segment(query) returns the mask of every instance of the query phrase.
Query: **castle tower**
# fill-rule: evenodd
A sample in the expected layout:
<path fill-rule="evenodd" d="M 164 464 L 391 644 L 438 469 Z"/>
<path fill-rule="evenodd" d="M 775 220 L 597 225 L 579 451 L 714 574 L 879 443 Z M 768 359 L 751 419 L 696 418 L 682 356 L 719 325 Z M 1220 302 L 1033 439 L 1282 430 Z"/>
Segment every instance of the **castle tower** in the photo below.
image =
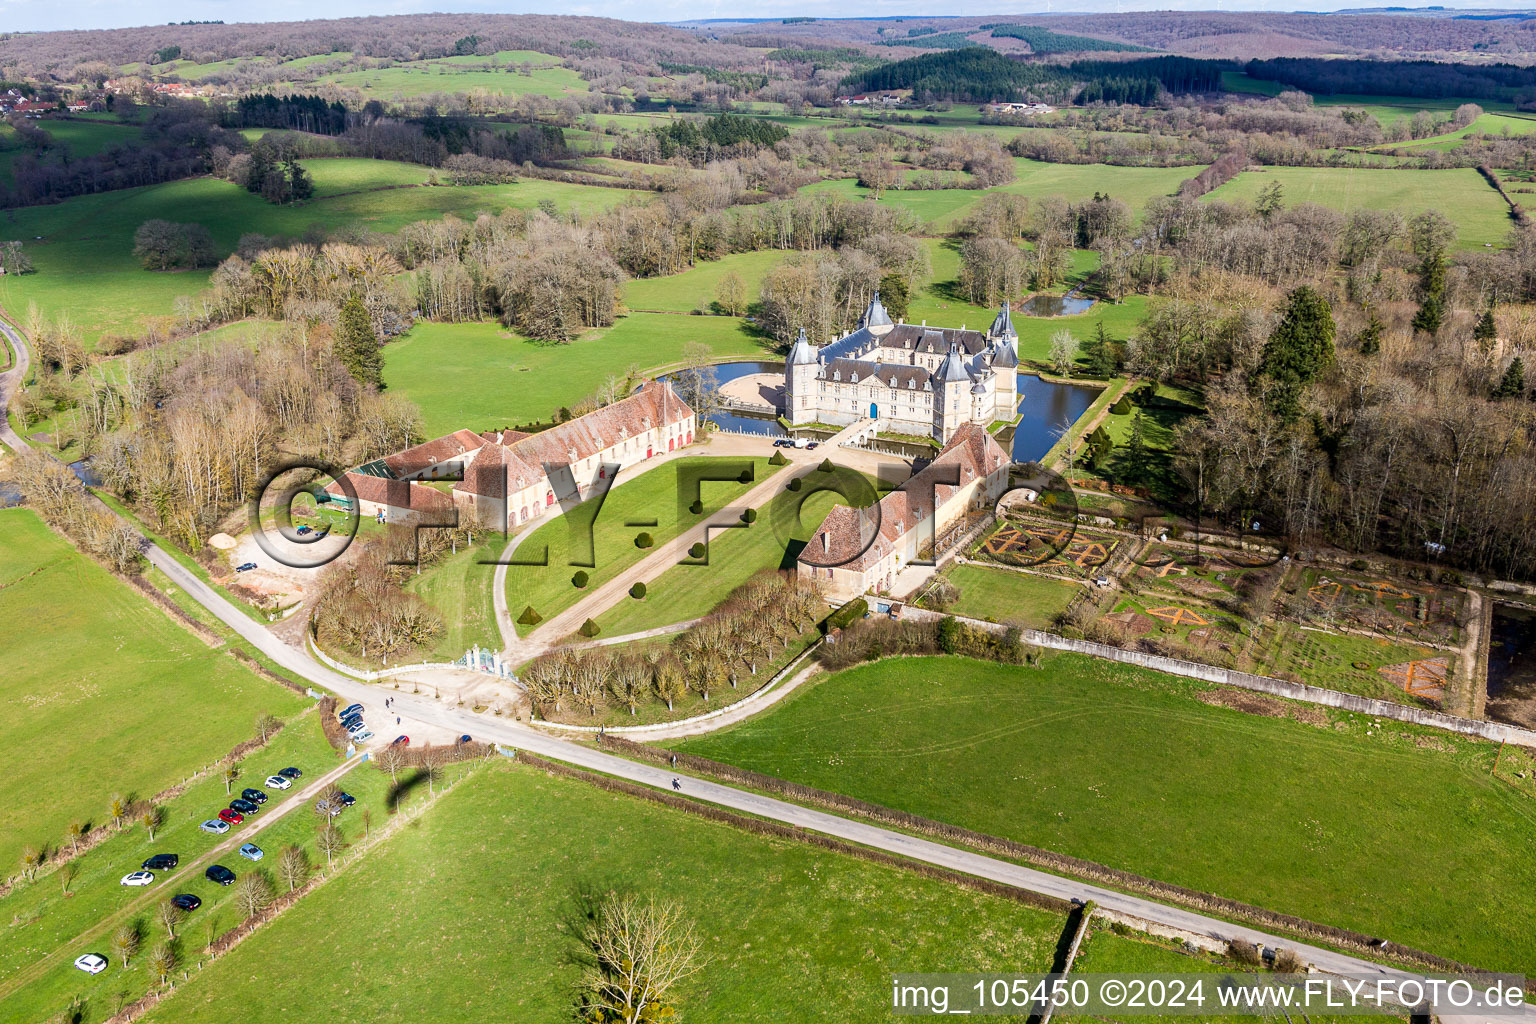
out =
<path fill-rule="evenodd" d="M 994 370 L 993 392 L 995 397 L 994 418 L 1011 422 L 1017 413 L 1019 401 L 1018 392 L 1017 369 L 1020 362 L 1017 345 L 1018 335 L 1011 322 L 1009 302 L 1005 299 L 987 334 L 992 343 L 991 365 Z"/>
<path fill-rule="evenodd" d="M 785 404 L 784 415 L 792 424 L 815 423 L 820 417 L 816 379 L 820 370 L 819 349 L 810 343 L 805 329 L 801 328 L 786 360 L 785 377 Z"/>
<path fill-rule="evenodd" d="M 870 334 L 880 337 L 890 332 L 893 328 L 894 324 L 880 300 L 878 289 L 860 320 L 860 326 L 868 330 Z"/>
<path fill-rule="evenodd" d="M 973 382 L 957 347 L 951 343 L 947 354 L 934 375 L 934 408 L 933 437 L 942 442 L 947 442 L 960 425 L 970 418 L 970 388 Z"/>

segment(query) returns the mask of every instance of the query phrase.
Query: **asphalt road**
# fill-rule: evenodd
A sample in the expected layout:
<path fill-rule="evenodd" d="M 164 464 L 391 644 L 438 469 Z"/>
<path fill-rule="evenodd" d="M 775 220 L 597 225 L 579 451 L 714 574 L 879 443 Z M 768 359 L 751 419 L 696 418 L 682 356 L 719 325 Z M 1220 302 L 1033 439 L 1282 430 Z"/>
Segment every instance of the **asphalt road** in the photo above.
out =
<path fill-rule="evenodd" d="M 389 695 L 407 733 L 413 722 L 526 750 L 541 756 L 672 793 L 675 778 L 686 797 L 810 830 L 875 849 L 1065 900 L 1093 900 L 1106 909 L 1224 940 L 1235 937 L 1266 946 L 1293 949 L 1320 970 L 1330 973 L 1407 978 L 1414 974 L 1352 956 L 1049 873 L 649 765 L 630 761 L 544 734 L 526 726 L 473 713 L 423 695 L 397 691 Z M 349 702 L 377 703 L 379 689 L 336 672 L 279 640 L 157 546 L 145 540 L 144 551 L 150 561 L 228 627 L 286 671 Z M 24 368 L 27 350 L 19 337 L 1 320 L 0 327 L 11 339 Z M 0 412 L 19 373 L 0 376 Z M 23 443 L 6 429 L 0 436 L 20 447 Z M 1536 1009 L 1528 1009 L 1524 1017 L 1536 1019 Z"/>

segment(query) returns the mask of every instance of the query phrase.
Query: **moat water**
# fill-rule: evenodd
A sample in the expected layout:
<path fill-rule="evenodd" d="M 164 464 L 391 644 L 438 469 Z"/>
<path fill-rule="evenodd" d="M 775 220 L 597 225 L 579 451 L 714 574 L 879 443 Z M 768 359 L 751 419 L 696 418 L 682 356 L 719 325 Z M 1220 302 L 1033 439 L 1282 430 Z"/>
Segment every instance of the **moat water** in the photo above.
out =
<path fill-rule="evenodd" d="M 1081 417 L 1098 396 L 1099 388 L 1082 385 L 1043 380 L 1036 375 L 1021 373 L 1018 378 L 1020 420 L 1012 430 L 1011 453 L 1014 460 L 1020 462 L 1040 460 L 1051 449 L 1067 427 Z M 775 418 L 732 411 L 717 411 L 707 414 L 706 419 L 726 429 L 775 437 L 787 435 Z M 719 363 L 711 366 L 716 382 L 722 384 L 751 374 L 783 372 L 783 363 L 749 360 Z M 882 445 L 918 457 L 931 457 L 932 451 L 921 446 L 882 441 Z"/>

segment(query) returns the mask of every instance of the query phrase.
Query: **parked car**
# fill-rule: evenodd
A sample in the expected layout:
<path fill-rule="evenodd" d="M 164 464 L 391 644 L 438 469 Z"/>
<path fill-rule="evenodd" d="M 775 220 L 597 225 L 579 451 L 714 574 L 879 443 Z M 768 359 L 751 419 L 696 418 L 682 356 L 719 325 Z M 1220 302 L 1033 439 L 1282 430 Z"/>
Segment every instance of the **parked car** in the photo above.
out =
<path fill-rule="evenodd" d="M 230 827 L 229 824 L 221 820 L 206 820 L 200 825 L 200 829 L 205 832 L 218 835 L 221 835 L 228 832 Z"/>
<path fill-rule="evenodd" d="M 215 863 L 205 870 L 205 877 L 209 880 L 222 886 L 228 886 L 235 881 L 235 875 L 231 870 Z"/>
<path fill-rule="evenodd" d="M 263 790 L 251 787 L 248 787 L 243 790 L 241 795 L 243 799 L 258 804 L 263 804 L 268 801 L 268 796 Z"/>
<path fill-rule="evenodd" d="M 783 438 L 776 438 L 773 442 L 773 447 L 784 447 L 793 443 L 791 439 Z"/>
<path fill-rule="evenodd" d="M 472 742 L 470 734 L 463 734 L 458 737 L 456 743 L 459 745 L 466 744 Z"/>
<path fill-rule="evenodd" d="M 83 955 L 74 960 L 74 965 L 77 969 L 92 975 L 98 974 L 108 966 L 108 960 L 102 955 L 92 953 Z"/>
<path fill-rule="evenodd" d="M 355 744 L 366 742 L 374 737 L 375 734 L 367 729 L 352 735 L 351 738 Z"/>
<path fill-rule="evenodd" d="M 236 573 L 242 573 L 257 569 L 258 567 L 257 563 L 253 562 L 246 562 L 236 567 Z"/>
<path fill-rule="evenodd" d="M 264 855 L 263 851 L 257 846 L 251 843 L 245 843 L 239 849 L 240 855 L 251 861 L 260 861 Z"/>
<path fill-rule="evenodd" d="M 220 820 L 230 824 L 239 824 L 243 822 L 244 817 L 241 813 L 230 808 L 226 808 L 218 812 L 217 816 Z"/>
<path fill-rule="evenodd" d="M 259 807 L 254 802 L 239 798 L 230 801 L 230 809 L 234 810 L 244 815 L 253 815 L 259 811 Z"/>
<path fill-rule="evenodd" d="M 280 790 L 286 790 L 292 786 L 291 780 L 286 777 L 279 775 L 275 775 L 267 778 L 264 784 L 269 787 Z"/>
<path fill-rule="evenodd" d="M 820 442 L 812 441 L 807 444 L 807 450 L 813 450 L 818 447 Z"/>
<path fill-rule="evenodd" d="M 279 770 L 277 774 L 290 779 L 295 780 L 303 776 L 303 772 L 299 768 L 290 766 Z"/>
<path fill-rule="evenodd" d="M 354 703 L 343 709 L 337 712 L 338 719 L 343 719 L 362 712 L 363 708 L 361 704 Z"/>
<path fill-rule="evenodd" d="M 363 730 L 365 727 L 361 718 L 358 718 L 345 725 L 346 731 L 351 732 L 355 732 Z"/>
<path fill-rule="evenodd" d="M 328 818 L 333 818 L 342 812 L 343 808 L 339 801 L 333 803 L 325 799 L 316 800 L 315 809 L 316 813 L 325 814 Z"/>
<path fill-rule="evenodd" d="M 349 807 L 355 804 L 356 798 L 341 790 L 335 799 L 344 807 Z"/>
<path fill-rule="evenodd" d="M 299 536 L 305 536 L 314 531 L 312 528 L 306 525 L 307 526 L 299 526 L 296 531 Z"/>
<path fill-rule="evenodd" d="M 793 447 L 797 449 L 802 449 L 807 448 L 810 442 L 804 438 L 795 438 L 793 442 Z"/>
<path fill-rule="evenodd" d="M 409 746 L 410 740 L 407 735 L 400 735 L 391 744 L 391 746 Z"/>
<path fill-rule="evenodd" d="M 363 717 L 361 710 L 356 711 L 352 711 L 339 717 L 340 723 L 344 725 L 354 722 L 361 722 Z"/>
<path fill-rule="evenodd" d="M 173 897 L 170 902 L 179 909 L 186 911 L 192 911 L 198 909 L 201 905 L 202 901 L 198 896 L 187 893 L 182 893 Z"/>
<path fill-rule="evenodd" d="M 137 887 L 151 885 L 155 878 L 153 871 L 141 870 L 129 873 L 122 878 L 120 884 L 124 886 Z"/>
<path fill-rule="evenodd" d="M 144 870 L 154 871 L 175 869 L 179 862 L 179 857 L 175 854 L 156 854 L 145 860 L 141 866 Z"/>

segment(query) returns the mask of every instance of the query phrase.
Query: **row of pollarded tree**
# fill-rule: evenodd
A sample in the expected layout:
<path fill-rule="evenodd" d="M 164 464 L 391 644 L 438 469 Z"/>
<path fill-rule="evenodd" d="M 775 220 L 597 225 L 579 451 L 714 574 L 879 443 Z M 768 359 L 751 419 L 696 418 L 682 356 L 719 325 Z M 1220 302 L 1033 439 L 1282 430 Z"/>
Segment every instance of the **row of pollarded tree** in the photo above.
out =
<path fill-rule="evenodd" d="M 710 616 L 676 638 L 669 647 L 612 653 L 602 648 L 562 648 L 532 661 L 518 673 L 539 716 L 548 718 L 566 715 L 572 709 L 591 719 L 610 707 L 622 707 L 635 716 L 643 704 L 665 703 L 669 712 L 690 690 L 707 704 L 711 694 L 727 684 L 734 688 L 777 659 L 824 614 L 825 602 L 814 585 L 789 573 L 765 572 L 744 583 Z"/>

